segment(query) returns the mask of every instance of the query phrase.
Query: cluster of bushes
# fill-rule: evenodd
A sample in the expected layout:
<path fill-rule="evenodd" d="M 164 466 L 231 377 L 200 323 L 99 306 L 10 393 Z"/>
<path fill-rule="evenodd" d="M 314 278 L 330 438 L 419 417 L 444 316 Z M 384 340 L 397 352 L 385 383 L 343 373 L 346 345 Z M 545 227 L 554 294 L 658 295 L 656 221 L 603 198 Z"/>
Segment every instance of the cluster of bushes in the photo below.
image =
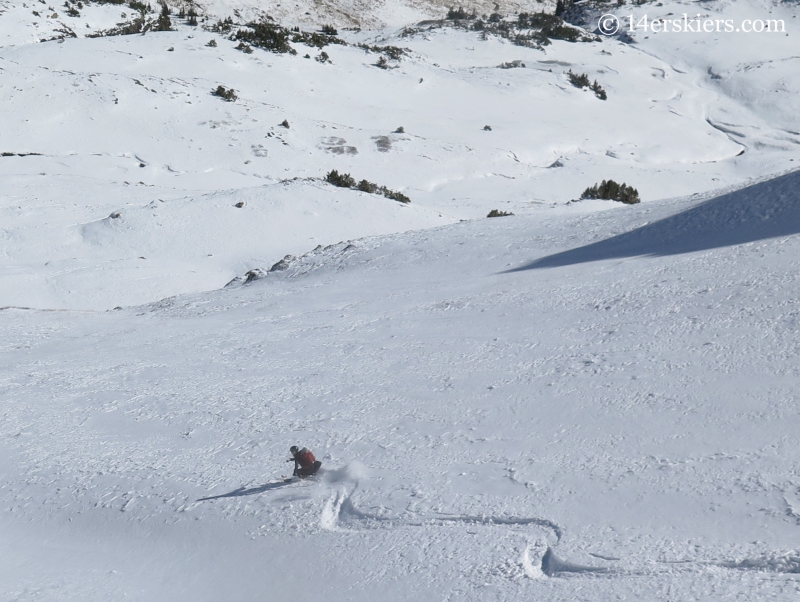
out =
<path fill-rule="evenodd" d="M 289 30 L 277 24 L 267 21 L 263 21 L 259 23 L 253 22 L 247 24 L 247 29 L 238 29 L 232 37 L 233 40 L 237 40 L 272 52 L 284 54 L 297 54 L 290 44 L 291 34 Z"/>
<path fill-rule="evenodd" d="M 403 203 L 410 203 L 410 198 L 402 193 L 388 189 L 384 186 L 380 186 L 364 179 L 358 182 L 349 174 L 345 173 L 341 174 L 336 170 L 332 170 L 326 175 L 325 180 L 334 186 L 352 189 L 372 194 L 380 194 L 387 198 Z"/>
<path fill-rule="evenodd" d="M 550 40 L 554 39 L 572 42 L 585 41 L 591 41 L 595 38 L 585 37 L 580 30 L 565 23 L 563 19 L 558 15 L 549 14 L 540 12 L 531 14 L 525 13 L 519 13 L 517 20 L 517 26 L 521 29 L 538 29 L 541 35 Z"/>
<path fill-rule="evenodd" d="M 249 54 L 254 47 L 281 54 L 297 55 L 297 51 L 290 44 L 299 43 L 311 47 L 321 49 L 329 45 L 349 45 L 344 40 L 338 37 L 338 30 L 332 25 L 324 24 L 318 32 L 301 31 L 299 27 L 286 28 L 280 25 L 267 15 L 260 22 L 250 22 L 238 28 L 230 17 L 204 28 L 209 31 L 221 34 L 229 34 L 229 39 L 240 42 L 237 48 Z M 390 60 L 399 61 L 409 50 L 394 46 L 372 46 L 365 44 L 357 45 L 368 52 L 382 53 L 376 65 L 383 68 L 390 68 Z M 322 63 L 331 63 L 329 55 L 323 51 L 315 59 Z M 307 53 L 305 58 L 312 58 Z"/>
<path fill-rule="evenodd" d="M 619 184 L 612 180 L 603 180 L 600 184 L 589 187 L 582 193 L 580 199 L 594 199 L 613 200 L 628 204 L 636 204 L 640 202 L 639 193 L 635 188 L 628 186 L 625 183 Z"/>
<path fill-rule="evenodd" d="M 569 70 L 567 74 L 569 80 L 572 85 L 579 88 L 583 88 L 588 86 L 590 82 L 587 74 L 577 74 Z"/>
<path fill-rule="evenodd" d="M 388 69 L 392 68 L 390 61 L 400 61 L 402 57 L 408 54 L 409 50 L 400 47 L 388 45 L 389 46 L 382 46 L 363 44 L 359 44 L 358 47 L 368 52 L 380 53 L 381 55 L 374 65 L 383 69 Z"/>
<path fill-rule="evenodd" d="M 292 42 L 298 43 L 302 43 L 308 46 L 321 49 L 328 44 L 347 45 L 345 41 L 339 38 L 333 33 L 320 33 L 314 32 L 294 31 L 292 38 Z M 335 32 L 337 31 L 330 26 L 324 26 Z"/>
<path fill-rule="evenodd" d="M 63 5 L 66 9 L 67 16 L 75 18 L 82 16 L 79 9 L 85 8 L 83 2 L 79 1 L 73 4 L 70 4 L 70 0 L 66 0 Z M 36 14 L 36 11 L 32 11 Z"/>
<path fill-rule="evenodd" d="M 161 10 L 158 18 L 155 25 L 154 30 L 157 31 L 172 31 L 172 24 L 170 16 L 171 12 L 166 2 L 162 2 L 161 6 Z"/>
<path fill-rule="evenodd" d="M 187 24 L 193 26 L 198 26 L 198 21 L 197 19 L 198 15 L 196 11 L 191 5 L 184 15 L 184 9 L 181 9 L 179 16 L 186 19 Z"/>
<path fill-rule="evenodd" d="M 310 47 L 321 49 L 330 44 L 347 45 L 345 41 L 338 37 L 338 30 L 333 25 L 323 25 L 320 32 L 301 31 L 298 27 L 288 29 L 274 22 L 269 16 L 259 22 L 251 22 L 238 29 L 230 36 L 231 40 L 239 42 L 237 49 L 250 54 L 253 46 L 277 53 L 298 54 L 289 43 L 301 43 Z M 153 13 L 151 6 L 139 0 L 93 0 L 98 3 L 119 5 L 126 4 L 139 15 L 130 21 L 118 23 L 116 27 L 91 33 L 87 37 L 100 37 L 122 35 L 140 34 L 150 31 L 172 31 L 171 11 L 165 0 L 158 0 L 161 8 L 157 18 L 147 16 Z M 370 52 L 382 52 L 383 67 L 388 68 L 388 60 L 398 60 L 407 53 L 406 49 L 393 46 L 372 46 L 361 44 L 358 46 Z M 230 16 L 210 26 L 205 26 L 206 30 L 222 34 L 231 34 L 235 27 L 234 21 Z M 179 10 L 178 17 L 186 20 L 189 25 L 198 25 L 198 14 L 193 4 L 190 2 Z M 83 8 L 83 3 L 79 0 L 74 6 L 69 3 L 75 0 L 66 0 L 65 4 L 71 16 L 81 16 L 75 7 Z M 331 62 L 327 53 L 322 52 L 315 58 L 321 63 Z M 211 41 L 208 46 L 216 46 L 216 41 Z"/>
<path fill-rule="evenodd" d="M 40 39 L 40 43 L 43 43 L 58 40 L 63 41 L 66 37 L 73 38 L 77 38 L 77 34 L 73 30 L 68 27 L 64 26 L 62 22 L 62 27 L 52 29 L 54 33 L 61 34 L 48 38 L 44 38 Z M 53 13 L 54 15 L 57 13 Z"/>
<path fill-rule="evenodd" d="M 461 7 L 455 9 L 451 7 L 448 11 L 446 18 L 448 20 L 474 20 L 477 18 L 477 14 L 473 11 L 472 13 L 467 13 L 467 11 Z"/>
<path fill-rule="evenodd" d="M 235 101 L 238 97 L 236 94 L 234 89 L 230 88 L 226 88 L 220 84 L 216 89 L 212 91 L 212 95 L 219 97 L 229 102 Z"/>
<path fill-rule="evenodd" d="M 591 84 L 587 74 L 577 74 L 569 70 L 567 74 L 569 80 L 572 85 L 581 89 L 587 87 L 591 89 L 600 100 L 607 100 L 607 93 L 596 80 Z"/>
<path fill-rule="evenodd" d="M 565 13 L 567 9 L 571 7 L 573 3 L 573 0 L 557 0 L 555 11 L 555 15 L 561 17 Z M 620 5 L 624 4 L 624 0 L 617 0 L 617 4 Z M 637 2 L 640 4 L 645 0 Z"/>
<path fill-rule="evenodd" d="M 228 17 L 223 20 L 219 20 L 216 24 L 206 27 L 207 30 L 217 33 L 223 34 L 227 34 L 231 32 L 234 26 L 233 21 L 231 17 Z"/>
<path fill-rule="evenodd" d="M 276 53 L 297 54 L 289 43 L 300 43 L 320 49 L 330 44 L 346 45 L 345 41 L 335 36 L 337 32 L 332 26 L 323 26 L 322 33 L 301 31 L 296 27 L 290 30 L 266 18 L 260 22 L 250 22 L 243 28 L 237 30 L 232 39 L 238 41 Z M 220 21 L 213 30 L 221 33 L 232 30 L 232 23 Z"/>
<path fill-rule="evenodd" d="M 492 209 L 488 214 L 487 217 L 490 218 L 497 217 L 512 216 L 513 214 L 512 212 L 508 212 L 502 211 L 496 209 Z"/>
<path fill-rule="evenodd" d="M 555 39 L 573 42 L 582 42 L 595 41 L 597 37 L 588 35 L 566 23 L 560 16 L 543 12 L 518 14 L 516 19 L 507 19 L 497 12 L 479 17 L 474 13 L 467 13 L 463 8 L 451 9 L 447 13 L 446 21 L 451 21 L 453 26 L 479 31 L 483 39 L 492 34 L 507 39 L 516 45 L 541 49 Z"/>
<path fill-rule="evenodd" d="M 139 17 L 128 22 L 118 23 L 116 27 L 105 30 L 101 30 L 87 34 L 86 37 L 93 38 L 113 36 L 138 34 L 148 32 L 148 25 L 146 21 L 143 17 Z"/>
<path fill-rule="evenodd" d="M 129 0 L 128 6 L 135 11 L 144 14 L 152 12 L 152 10 L 149 4 L 146 4 L 137 0 Z"/>

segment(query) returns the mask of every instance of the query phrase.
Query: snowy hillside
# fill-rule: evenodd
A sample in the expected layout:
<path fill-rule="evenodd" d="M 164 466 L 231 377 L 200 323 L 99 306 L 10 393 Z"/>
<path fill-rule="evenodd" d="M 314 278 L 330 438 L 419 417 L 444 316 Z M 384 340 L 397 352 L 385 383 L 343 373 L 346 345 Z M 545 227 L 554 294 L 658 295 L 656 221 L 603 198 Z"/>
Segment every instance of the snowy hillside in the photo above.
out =
<path fill-rule="evenodd" d="M 797 432 L 800 181 L 797 172 L 718 199 L 641 205 L 626 210 L 542 219 L 537 215 L 468 222 L 428 231 L 362 240 L 311 253 L 250 284 L 115 312 L 3 311 L 3 525 L 2 578 L 7 599 L 156 600 L 192 599 L 403 600 L 606 600 L 618 597 L 685 600 L 794 599 L 798 596 L 800 484 Z M 316 482 L 282 484 L 288 445 L 309 444 L 326 469 Z"/>
<path fill-rule="evenodd" d="M 144 4 L 0 0 L 0 533 L 0 602 L 234 600 L 361 601 L 772 600 L 800 599 L 800 453 L 797 404 L 800 387 L 800 100 L 796 3 L 761 0 L 705 2 L 579 3 L 565 16 L 584 28 L 517 14 L 553 8 L 555 3 L 465 3 L 466 17 L 444 20 L 448 5 L 418 0 L 269 4 L 245 0 L 170 5 L 170 16 Z M 668 19 L 686 12 L 711 19 L 784 19 L 785 33 L 597 36 L 593 22 L 608 9 L 625 19 Z M 314 481 L 286 481 L 290 445 L 308 445 L 324 465 Z M 581 196 L 609 178 L 639 190 L 639 205 Z M 553 25 L 550 38 L 530 25 L 536 18 Z M 486 219 L 491 210 L 514 215 Z"/>
<path fill-rule="evenodd" d="M 0 278 L 0 306 L 103 309 L 152 301 L 175 294 L 215 289 L 252 268 L 271 265 L 284 256 L 364 236 L 412 230 L 483 217 L 492 209 L 522 214 L 544 214 L 556 208 L 576 213 L 595 205 L 566 206 L 586 188 L 609 177 L 638 188 L 644 202 L 718 190 L 792 169 L 800 147 L 800 128 L 791 125 L 798 112 L 796 39 L 787 35 L 705 38 L 687 46 L 682 39 L 640 35 L 634 45 L 610 37 L 574 43 L 556 39 L 539 49 L 515 45 L 501 37 L 441 24 L 377 31 L 338 31 L 342 41 L 319 48 L 293 42 L 297 54 L 236 50 L 243 42 L 229 39 L 239 25 L 224 34 L 207 30 L 223 12 L 194 27 L 173 13 L 172 22 L 179 31 L 93 38 L 80 37 L 33 44 L 25 26 L 35 16 L 18 4 L 8 5 L 0 20 L 12 43 L 0 48 L 2 115 Z M 321 180 L 334 169 L 405 194 L 412 201 L 407 207 L 363 192 L 336 190 Z M 127 6 L 86 4 L 81 13 L 95 32 L 112 28 L 115 14 L 134 15 Z M 607 92 L 606 101 L 569 83 L 569 72 L 586 74 Z M 220 85 L 239 96 L 233 103 L 212 94 Z M 775 8 L 792 24 L 796 6 L 783 4 Z M 407 50 L 389 60 L 390 47 Z"/>

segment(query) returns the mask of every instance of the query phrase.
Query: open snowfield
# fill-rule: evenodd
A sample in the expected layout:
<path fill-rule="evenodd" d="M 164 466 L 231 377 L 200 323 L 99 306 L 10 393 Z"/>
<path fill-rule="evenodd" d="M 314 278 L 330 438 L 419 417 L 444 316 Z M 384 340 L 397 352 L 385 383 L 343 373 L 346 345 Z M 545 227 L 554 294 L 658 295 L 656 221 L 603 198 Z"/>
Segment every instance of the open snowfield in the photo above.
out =
<path fill-rule="evenodd" d="M 733 18 L 783 18 L 788 32 L 780 35 L 634 36 L 636 44 L 610 38 L 584 43 L 554 42 L 540 51 L 437 23 L 402 29 L 446 11 L 430 2 L 296 4 L 292 9 L 223 1 L 205 6 L 210 20 L 265 10 L 288 25 L 327 22 L 346 27 L 362 12 L 364 29 L 338 32 L 348 45 L 326 45 L 330 64 L 314 60 L 322 50 L 295 43 L 295 56 L 235 50 L 237 42 L 174 18 L 178 31 L 88 39 L 85 34 L 115 26 L 127 5 L 87 4 L 71 22 L 60 6 L 0 0 L 0 536 L 0 602 L 137 600 L 457 601 L 800 600 L 800 122 L 800 55 L 794 2 L 673 2 L 614 8 L 615 13 L 666 17 L 688 11 Z M 637 187 L 644 202 L 574 201 L 586 187 L 608 177 Z M 288 447 L 307 444 L 324 464 L 315 481 L 286 483 Z M 408 204 L 324 182 L 332 168 L 410 196 Z M 385 70 L 359 44 L 404 46 L 409 52 Z M 606 102 L 569 84 L 568 70 L 596 78 L 609 93 Z M 236 89 L 235 103 L 210 94 L 219 84 Z M 67 23 L 77 37 L 45 42 Z M 516 214 L 484 220 L 491 208 Z M 498 68 L 517 59 L 525 68 Z"/>
<path fill-rule="evenodd" d="M 113 312 L 4 311 L 3 530 L 3 576 L 7 599 L 176 599 L 422 600 L 797 599 L 799 566 L 800 456 L 797 440 L 799 246 L 798 177 L 797 173 L 704 203 L 686 201 L 544 220 L 531 216 L 469 222 L 426 232 L 367 239 L 310 254 L 251 284 Z M 318 482 L 285 485 L 272 479 L 286 473 L 285 450 L 294 442 L 309 444 L 326 467 Z"/>

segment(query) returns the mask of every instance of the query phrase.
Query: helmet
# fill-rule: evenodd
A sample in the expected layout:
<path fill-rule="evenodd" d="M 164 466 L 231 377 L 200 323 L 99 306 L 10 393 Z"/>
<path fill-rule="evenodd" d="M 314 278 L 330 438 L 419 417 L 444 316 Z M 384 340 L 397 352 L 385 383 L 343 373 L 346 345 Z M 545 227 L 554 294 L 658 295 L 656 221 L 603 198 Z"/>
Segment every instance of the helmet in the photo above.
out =
<path fill-rule="evenodd" d="M 290 449 L 290 453 L 295 454 L 299 451 L 299 448 L 296 446 L 292 446 Z"/>

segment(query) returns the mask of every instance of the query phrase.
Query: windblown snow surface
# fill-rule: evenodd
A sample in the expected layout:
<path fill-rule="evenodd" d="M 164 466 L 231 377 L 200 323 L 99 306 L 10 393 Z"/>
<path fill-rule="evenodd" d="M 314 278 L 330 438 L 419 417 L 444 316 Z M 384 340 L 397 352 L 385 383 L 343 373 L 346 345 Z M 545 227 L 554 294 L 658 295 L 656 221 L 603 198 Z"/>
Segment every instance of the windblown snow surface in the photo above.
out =
<path fill-rule="evenodd" d="M 176 32 L 89 39 L 83 36 L 38 44 L 44 19 L 31 20 L 32 4 L 2 1 L 0 226 L 0 601 L 167 600 L 425 601 L 800 600 L 800 239 L 796 3 L 702 3 L 702 10 L 717 15 L 785 17 L 789 36 L 613 39 L 532 49 L 437 24 L 405 37 L 396 29 L 342 33 L 351 46 L 325 47 L 333 63 L 304 59 L 305 45 L 293 56 L 238 52 L 227 38 L 180 23 Z M 638 205 L 576 200 L 584 188 L 608 177 L 637 186 L 644 200 Z M 333 187 L 321 179 L 330 168 L 374 181 L 412 197 L 407 205 L 374 194 Z M 285 482 L 289 445 L 308 445 L 324 465 L 315 481 Z M 351 45 L 358 42 L 407 46 L 410 52 L 391 70 L 375 68 L 376 55 Z M 85 5 L 86 31 L 113 26 L 120 5 Z M 605 102 L 568 84 L 568 69 L 597 76 L 610 95 Z M 673 2 L 629 9 L 681 13 L 701 4 Z M 240 98 L 231 104 L 209 94 L 218 85 L 233 86 Z M 516 215 L 484 220 L 493 207 Z M 526 68 L 497 68 L 518 59 Z"/>

